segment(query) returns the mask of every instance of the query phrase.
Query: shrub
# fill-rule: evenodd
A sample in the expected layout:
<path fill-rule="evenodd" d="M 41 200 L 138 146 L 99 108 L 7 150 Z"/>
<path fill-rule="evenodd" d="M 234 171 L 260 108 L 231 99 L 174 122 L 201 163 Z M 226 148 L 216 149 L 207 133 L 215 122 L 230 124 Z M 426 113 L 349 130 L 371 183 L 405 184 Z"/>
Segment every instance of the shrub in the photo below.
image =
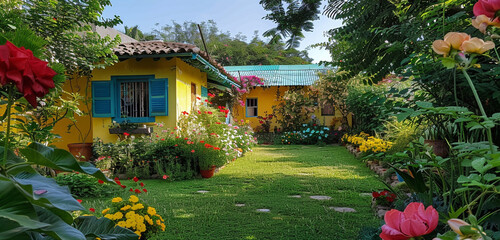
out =
<path fill-rule="evenodd" d="M 68 186 L 72 195 L 75 197 L 99 197 L 111 195 L 113 193 L 118 189 L 109 184 L 101 184 L 93 177 L 85 174 L 73 173 L 60 173 L 55 179 L 58 184 L 64 186 Z"/>

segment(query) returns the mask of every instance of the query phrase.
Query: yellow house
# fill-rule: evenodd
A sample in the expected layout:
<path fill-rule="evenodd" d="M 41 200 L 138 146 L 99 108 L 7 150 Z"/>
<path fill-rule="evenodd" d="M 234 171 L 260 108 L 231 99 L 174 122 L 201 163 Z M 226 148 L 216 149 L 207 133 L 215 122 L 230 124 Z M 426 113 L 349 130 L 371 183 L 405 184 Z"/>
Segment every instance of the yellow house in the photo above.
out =
<path fill-rule="evenodd" d="M 241 119 L 248 120 L 254 129 L 261 125 L 257 117 L 273 113 L 272 107 L 283 101 L 281 97 L 283 93 L 292 88 L 307 88 L 319 79 L 318 73 L 326 73 L 328 68 L 315 64 L 307 65 L 265 65 L 243 66 L 228 66 L 224 67 L 232 76 L 256 76 L 263 79 L 264 85 L 256 87 L 249 92 L 244 94 L 242 98 L 244 106 L 237 104 L 233 110 L 235 119 Z M 332 106 L 320 106 L 313 115 L 322 125 L 329 126 L 340 126 L 341 114 Z M 270 130 L 280 127 L 273 121 Z"/>
<path fill-rule="evenodd" d="M 90 115 L 79 118 L 77 122 L 78 129 L 73 128 L 69 133 L 63 123 L 54 131 L 63 138 L 55 145 L 60 148 L 66 148 L 66 144 L 81 141 L 78 137 L 79 133 L 91 133 L 85 140 L 90 143 L 95 138 L 99 138 L 106 142 L 116 141 L 117 134 L 110 133 L 109 129 L 113 122 L 120 123 L 124 122 L 135 123 L 147 130 L 155 123 L 162 123 L 169 127 L 174 127 L 182 111 L 190 111 L 193 104 L 201 98 L 207 98 L 207 89 L 211 87 L 225 88 L 235 84 L 229 74 L 218 64 L 196 46 L 189 44 L 155 41 L 121 43 L 113 52 L 118 56 L 119 62 L 104 69 L 98 69 L 93 71 L 91 79 L 80 79 L 69 81 L 64 89 L 88 95 Z"/>

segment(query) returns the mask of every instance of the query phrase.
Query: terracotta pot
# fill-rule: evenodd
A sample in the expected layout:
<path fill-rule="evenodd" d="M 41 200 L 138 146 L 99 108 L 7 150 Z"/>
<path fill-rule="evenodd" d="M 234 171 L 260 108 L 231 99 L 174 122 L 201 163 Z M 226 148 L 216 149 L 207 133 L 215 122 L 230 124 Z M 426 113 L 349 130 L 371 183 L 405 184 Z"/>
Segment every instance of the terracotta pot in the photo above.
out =
<path fill-rule="evenodd" d="M 214 174 L 216 167 L 214 166 L 212 166 L 212 168 L 208 170 L 201 170 L 200 168 L 200 172 L 203 178 L 211 178 Z"/>
<path fill-rule="evenodd" d="M 424 140 L 424 143 L 432 147 L 433 149 L 433 153 L 438 156 L 440 156 L 444 158 L 448 156 L 449 150 L 449 148 L 447 142 L 444 140 Z"/>
<path fill-rule="evenodd" d="M 90 160 L 92 157 L 92 143 L 72 143 L 67 145 L 70 153 L 72 153 L 75 158 L 80 161 L 90 161 Z"/>

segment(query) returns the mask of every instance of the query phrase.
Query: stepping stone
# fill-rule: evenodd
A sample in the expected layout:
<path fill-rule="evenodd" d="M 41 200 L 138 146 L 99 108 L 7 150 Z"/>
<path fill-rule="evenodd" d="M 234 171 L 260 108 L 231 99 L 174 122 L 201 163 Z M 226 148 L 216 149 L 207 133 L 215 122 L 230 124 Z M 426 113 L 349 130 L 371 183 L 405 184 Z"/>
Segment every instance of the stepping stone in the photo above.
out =
<path fill-rule="evenodd" d="M 303 196 L 299 195 L 291 195 L 287 197 L 294 198 L 300 198 Z"/>
<path fill-rule="evenodd" d="M 328 196 L 310 196 L 311 199 L 320 200 L 329 200 L 332 198 Z"/>
<path fill-rule="evenodd" d="M 352 208 L 344 207 L 329 207 L 329 208 L 334 210 L 338 212 L 344 212 L 342 213 L 349 212 L 356 212 L 356 210 Z"/>
<path fill-rule="evenodd" d="M 255 210 L 258 212 L 263 212 L 267 213 L 270 212 L 270 209 L 259 209 Z"/>
<path fill-rule="evenodd" d="M 199 193 L 204 194 L 210 192 L 205 190 L 204 190 L 200 190 L 196 192 Z"/>
<path fill-rule="evenodd" d="M 372 197 L 372 193 L 361 193 L 358 195 L 366 197 L 367 196 Z"/>
<path fill-rule="evenodd" d="M 236 207 L 243 207 L 247 205 L 244 204 L 235 204 Z"/>

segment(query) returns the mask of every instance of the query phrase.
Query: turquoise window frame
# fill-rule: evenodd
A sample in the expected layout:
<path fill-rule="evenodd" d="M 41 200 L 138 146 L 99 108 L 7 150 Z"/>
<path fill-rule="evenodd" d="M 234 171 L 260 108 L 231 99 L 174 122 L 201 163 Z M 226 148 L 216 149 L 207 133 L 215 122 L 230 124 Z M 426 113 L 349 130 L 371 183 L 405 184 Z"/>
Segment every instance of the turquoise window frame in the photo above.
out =
<path fill-rule="evenodd" d="M 245 114 L 247 118 L 256 117 L 258 117 L 258 98 L 247 98 L 245 101 L 245 112 L 246 112 Z M 256 100 L 257 102 L 256 107 L 255 107 L 257 111 L 256 110 L 257 114 L 254 116 L 249 116 L 248 111 L 248 100 Z"/>
<path fill-rule="evenodd" d="M 130 117 L 122 118 L 120 113 L 121 109 L 120 106 L 121 102 L 120 89 L 120 84 L 124 82 L 148 82 L 156 77 L 153 75 L 132 75 L 130 76 L 111 76 L 111 80 L 114 84 L 115 88 L 114 99 L 115 99 L 114 116 L 112 119 L 118 123 L 122 123 L 126 121 L 132 123 L 148 123 L 155 122 L 155 116 L 143 117 Z M 148 92 L 149 95 L 149 89 Z"/>

